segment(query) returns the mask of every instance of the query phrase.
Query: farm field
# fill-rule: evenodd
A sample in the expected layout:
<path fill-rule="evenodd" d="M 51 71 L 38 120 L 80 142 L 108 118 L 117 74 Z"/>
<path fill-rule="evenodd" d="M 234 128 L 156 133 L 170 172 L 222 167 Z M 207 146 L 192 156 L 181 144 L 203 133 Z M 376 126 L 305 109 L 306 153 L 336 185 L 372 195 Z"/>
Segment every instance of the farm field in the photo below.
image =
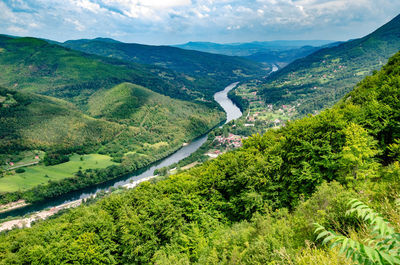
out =
<path fill-rule="evenodd" d="M 80 170 L 99 168 L 105 168 L 116 163 L 112 162 L 110 156 L 102 155 L 98 154 L 80 155 L 75 154 L 70 157 L 70 161 L 68 162 L 52 166 L 48 166 L 40 165 L 28 167 L 24 167 L 25 171 L 24 173 L 10 175 L 6 174 L 3 178 L 0 178 L 0 192 L 13 192 L 26 190 L 38 185 L 47 183 L 48 181 L 53 180 L 54 181 L 73 176 L 73 174 Z"/>

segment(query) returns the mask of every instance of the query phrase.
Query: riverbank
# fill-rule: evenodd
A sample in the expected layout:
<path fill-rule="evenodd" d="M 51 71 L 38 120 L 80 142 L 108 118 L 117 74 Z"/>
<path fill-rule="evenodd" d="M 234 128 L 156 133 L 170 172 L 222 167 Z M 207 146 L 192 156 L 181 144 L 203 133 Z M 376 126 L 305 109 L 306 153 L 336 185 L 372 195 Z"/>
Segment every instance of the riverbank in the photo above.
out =
<path fill-rule="evenodd" d="M 30 215 L 29 217 L 16 219 L 4 222 L 0 224 L 0 232 L 11 230 L 15 228 L 21 228 L 30 227 L 35 222 L 46 219 L 56 214 L 62 210 L 73 208 L 80 206 L 84 202 L 85 202 L 87 198 L 83 198 L 85 199 L 80 199 L 65 203 L 51 208 L 46 210 L 39 211 Z M 149 176 L 151 177 L 144 178 L 135 182 L 123 185 L 122 187 L 127 189 L 131 189 L 143 182 L 150 180 L 158 176 Z M 95 198 L 96 194 L 91 197 L 91 198 Z"/>
<path fill-rule="evenodd" d="M 16 219 L 0 223 L 0 232 L 7 231 L 17 228 L 31 227 L 33 223 L 42 220 L 44 220 L 56 214 L 62 210 L 73 208 L 77 207 L 87 200 L 87 198 L 83 199 L 76 200 L 59 205 L 50 209 L 37 212 L 32 214 L 28 217 Z M 123 185 L 122 184 L 122 188 L 128 189 L 132 189 L 139 185 L 140 183 L 148 181 L 160 176 L 156 175 L 155 176 L 151 176 Z M 187 170 L 199 164 L 199 163 L 195 162 L 182 168 L 181 170 Z M 170 175 L 175 173 L 176 169 L 170 171 Z M 91 198 L 95 198 L 96 194 L 91 197 Z M 108 193 L 108 191 L 105 192 Z"/>
<path fill-rule="evenodd" d="M 0 213 L 1 213 L 9 211 L 20 208 L 25 207 L 29 205 L 25 200 L 20 200 L 6 204 L 0 205 Z"/>

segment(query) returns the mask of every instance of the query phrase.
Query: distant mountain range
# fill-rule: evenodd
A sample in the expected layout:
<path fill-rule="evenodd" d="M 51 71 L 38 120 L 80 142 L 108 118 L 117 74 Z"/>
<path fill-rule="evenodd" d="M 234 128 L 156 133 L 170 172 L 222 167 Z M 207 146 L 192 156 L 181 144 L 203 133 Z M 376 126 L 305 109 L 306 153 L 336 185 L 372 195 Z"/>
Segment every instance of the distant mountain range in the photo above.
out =
<path fill-rule="evenodd" d="M 287 50 L 275 50 L 260 52 L 244 57 L 250 60 L 266 64 L 276 64 L 280 69 L 284 67 L 297 59 L 302 58 L 319 50 L 323 48 L 338 46 L 342 42 L 333 42 L 322 46 L 314 47 L 316 46 L 303 46 L 299 48 L 295 48 Z"/>
<path fill-rule="evenodd" d="M 279 71 L 269 76 L 264 82 L 262 94 L 267 103 L 276 104 L 293 104 L 298 105 L 298 110 L 302 115 L 331 106 L 336 102 L 356 84 L 360 81 L 367 75 L 371 74 L 373 70 L 378 70 L 387 62 L 388 58 L 400 50 L 400 15 L 370 34 L 364 37 L 346 42 L 333 47 L 323 48 L 311 54 L 306 57 L 295 61 Z"/>
<path fill-rule="evenodd" d="M 212 94 L 230 83 L 256 77 L 265 76 L 270 70 L 264 65 L 244 58 L 221 55 L 183 49 L 167 46 L 155 46 L 130 43 L 123 43 L 110 39 L 98 38 L 90 40 L 86 39 L 76 40 L 71 40 L 59 44 L 65 47 L 87 53 L 121 60 L 129 62 L 152 65 L 171 70 L 185 79 L 193 87 L 198 91 L 211 97 Z"/>
<path fill-rule="evenodd" d="M 233 43 L 221 44 L 210 42 L 189 42 L 185 44 L 173 45 L 177 47 L 185 49 L 195 50 L 212 53 L 228 55 L 233 56 L 249 56 L 258 53 L 274 51 L 278 51 L 291 50 L 303 47 L 304 46 L 312 46 L 316 47 L 325 45 L 334 42 L 330 40 L 277 40 L 275 41 L 270 41 L 258 42 L 260 41 L 245 43 Z"/>

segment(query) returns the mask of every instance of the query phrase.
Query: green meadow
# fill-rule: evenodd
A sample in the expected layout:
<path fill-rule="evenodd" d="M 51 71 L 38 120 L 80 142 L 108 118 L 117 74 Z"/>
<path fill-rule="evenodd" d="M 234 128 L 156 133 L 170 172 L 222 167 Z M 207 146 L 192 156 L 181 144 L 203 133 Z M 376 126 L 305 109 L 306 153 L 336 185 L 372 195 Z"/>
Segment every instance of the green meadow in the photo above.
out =
<path fill-rule="evenodd" d="M 6 174 L 3 178 L 0 178 L 0 192 L 14 192 L 19 190 L 23 191 L 34 187 L 38 185 L 47 183 L 50 180 L 59 180 L 64 178 L 71 177 L 80 169 L 83 170 L 91 168 L 91 169 L 98 168 L 105 168 L 116 163 L 112 162 L 110 156 L 97 154 L 81 155 L 74 154 L 74 155 L 70 157 L 70 161 L 68 162 L 52 166 L 39 165 L 23 168 L 26 170 L 24 173 L 11 175 Z"/>

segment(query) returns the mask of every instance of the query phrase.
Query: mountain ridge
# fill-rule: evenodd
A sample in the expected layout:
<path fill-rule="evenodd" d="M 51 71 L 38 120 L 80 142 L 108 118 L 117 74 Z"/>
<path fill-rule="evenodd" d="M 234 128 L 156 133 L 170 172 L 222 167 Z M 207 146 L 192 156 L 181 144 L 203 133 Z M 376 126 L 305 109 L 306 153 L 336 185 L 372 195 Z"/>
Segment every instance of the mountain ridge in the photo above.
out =
<path fill-rule="evenodd" d="M 205 91 L 210 99 L 213 93 L 217 92 L 216 87 L 224 87 L 229 84 L 237 81 L 256 77 L 265 76 L 268 72 L 265 66 L 257 62 L 251 61 L 244 58 L 187 50 L 175 47 L 163 45 L 156 46 L 132 43 L 113 43 L 95 40 L 72 40 L 64 42 L 62 45 L 69 48 L 91 54 L 95 54 L 101 56 L 115 58 L 125 61 L 158 66 L 175 72 L 180 74 L 200 90 Z"/>
<path fill-rule="evenodd" d="M 380 67 L 386 62 L 388 58 L 400 50 L 400 14 L 387 23 L 364 37 L 339 44 L 338 46 L 321 49 L 303 58 L 295 60 L 284 68 L 270 75 L 264 82 L 263 90 L 261 94 L 265 98 L 266 102 L 274 104 L 291 104 L 296 105 L 300 104 L 299 111 L 302 115 L 331 106 L 336 102 L 358 82 L 364 77 Z"/>

